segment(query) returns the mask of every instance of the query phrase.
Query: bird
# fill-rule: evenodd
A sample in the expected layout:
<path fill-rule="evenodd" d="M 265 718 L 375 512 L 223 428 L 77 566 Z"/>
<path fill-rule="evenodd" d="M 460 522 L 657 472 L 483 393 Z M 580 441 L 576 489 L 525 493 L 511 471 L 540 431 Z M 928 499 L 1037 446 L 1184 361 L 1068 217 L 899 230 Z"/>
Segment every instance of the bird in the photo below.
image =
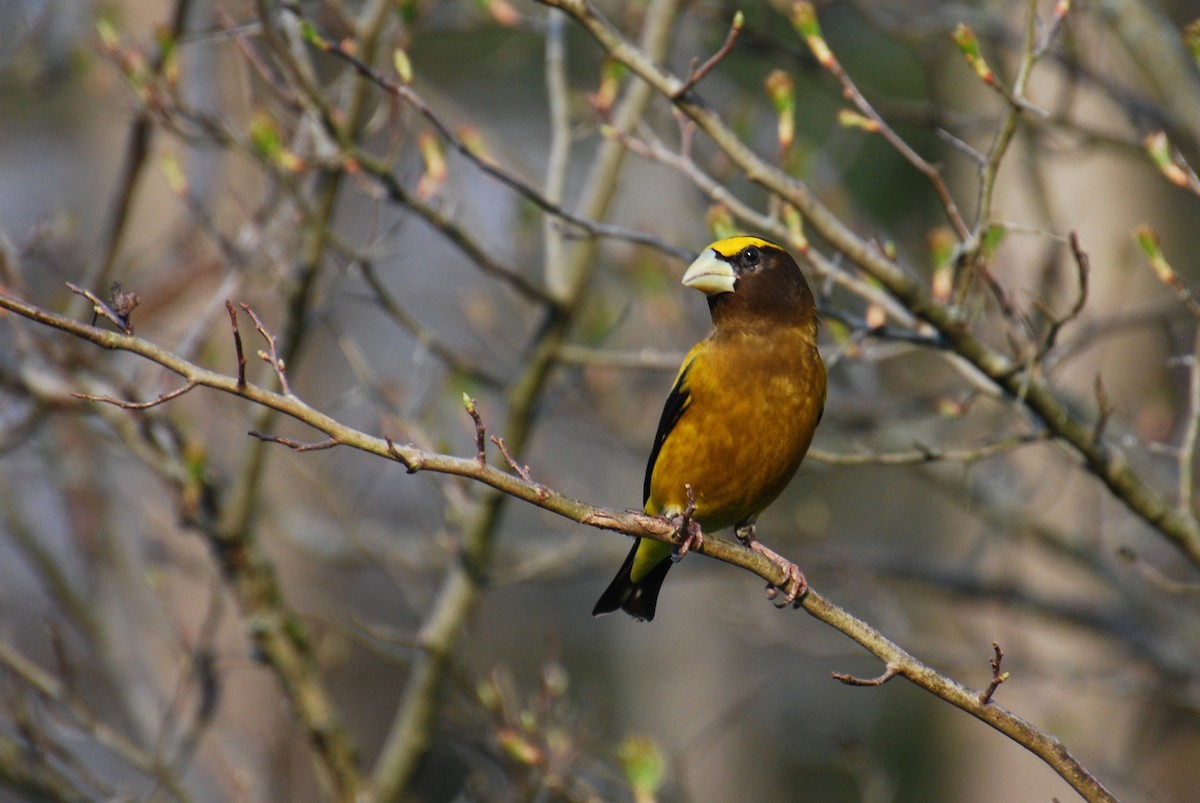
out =
<path fill-rule="evenodd" d="M 685 357 L 665 402 L 646 468 L 643 489 L 643 512 L 670 519 L 682 537 L 679 547 L 638 537 L 618 573 L 593 608 L 593 617 L 620 609 L 641 622 L 654 619 L 661 584 L 673 563 L 702 544 L 703 535 L 731 527 L 746 546 L 766 555 L 788 573 L 783 587 L 785 603 L 792 603 L 806 592 L 807 583 L 800 569 L 757 541 L 755 521 L 789 483 L 806 454 L 825 408 L 826 370 L 817 348 L 818 320 L 814 296 L 794 258 L 781 246 L 756 236 L 740 235 L 720 239 L 706 247 L 683 274 L 682 284 L 706 294 L 713 328 Z"/>

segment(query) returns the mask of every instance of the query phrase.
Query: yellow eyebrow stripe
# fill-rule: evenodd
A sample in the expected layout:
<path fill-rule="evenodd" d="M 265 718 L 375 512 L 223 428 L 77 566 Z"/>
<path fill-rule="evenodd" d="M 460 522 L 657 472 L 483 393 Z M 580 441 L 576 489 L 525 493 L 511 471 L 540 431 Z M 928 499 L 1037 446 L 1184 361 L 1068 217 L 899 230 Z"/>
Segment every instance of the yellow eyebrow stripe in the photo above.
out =
<path fill-rule="evenodd" d="M 782 249 L 774 243 L 758 237 L 746 235 L 739 235 L 722 239 L 712 243 L 709 247 L 716 251 L 722 257 L 729 258 L 735 255 L 748 246 L 756 246 L 760 248 Z"/>

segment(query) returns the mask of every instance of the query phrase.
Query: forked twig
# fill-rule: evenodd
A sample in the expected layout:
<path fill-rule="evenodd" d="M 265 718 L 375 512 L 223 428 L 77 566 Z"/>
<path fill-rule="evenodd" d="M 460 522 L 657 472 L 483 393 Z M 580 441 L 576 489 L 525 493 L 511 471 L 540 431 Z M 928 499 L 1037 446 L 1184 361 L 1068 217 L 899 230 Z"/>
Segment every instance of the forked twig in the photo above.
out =
<path fill-rule="evenodd" d="M 731 52 L 739 36 L 744 24 L 744 14 L 738 10 L 735 15 L 725 41 L 715 54 L 701 65 L 698 56 L 692 60 L 688 77 L 671 99 L 677 99 L 685 95 L 692 89 L 718 64 Z"/>
<path fill-rule="evenodd" d="M 1050 316 L 1050 324 L 1038 354 L 1039 359 L 1047 354 L 1055 345 L 1062 328 L 1079 317 L 1085 307 L 1089 292 L 1090 260 L 1088 254 L 1082 249 L 1076 232 L 1072 231 L 1068 237 L 1069 246 L 1077 269 L 1079 289 L 1071 309 L 1064 315 L 1060 317 Z"/>
<path fill-rule="evenodd" d="M 279 381 L 283 395 L 293 396 L 286 374 L 286 365 L 278 353 L 278 339 L 270 333 L 257 315 L 247 303 L 240 303 L 241 309 L 250 315 L 258 332 L 266 342 L 268 346 L 268 351 L 259 350 L 257 354 L 259 358 L 272 367 Z M 244 374 L 241 379 L 244 385 Z"/>

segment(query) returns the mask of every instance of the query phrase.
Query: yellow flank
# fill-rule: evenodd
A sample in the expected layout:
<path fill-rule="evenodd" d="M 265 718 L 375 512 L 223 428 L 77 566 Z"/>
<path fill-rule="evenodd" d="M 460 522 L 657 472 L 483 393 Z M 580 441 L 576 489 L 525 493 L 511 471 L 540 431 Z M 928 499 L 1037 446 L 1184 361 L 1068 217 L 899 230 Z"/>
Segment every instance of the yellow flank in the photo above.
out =
<path fill-rule="evenodd" d="M 660 562 L 669 558 L 673 547 L 665 543 L 646 538 L 641 538 L 638 544 L 635 558 L 630 570 L 630 580 L 635 583 L 639 582 Z"/>
<path fill-rule="evenodd" d="M 650 495 L 644 510 L 655 515 L 679 516 L 689 504 L 685 484 L 691 483 L 696 498 L 695 520 L 709 533 L 755 518 L 784 490 L 806 453 L 822 409 L 826 389 L 825 374 L 810 334 L 801 329 L 743 330 L 705 340 L 695 346 L 684 361 L 691 364 L 685 381 L 690 403 L 665 439 L 652 471 Z M 737 241 L 739 249 L 757 238 L 732 238 L 717 245 Z M 645 550 L 639 549 L 639 563 Z"/>

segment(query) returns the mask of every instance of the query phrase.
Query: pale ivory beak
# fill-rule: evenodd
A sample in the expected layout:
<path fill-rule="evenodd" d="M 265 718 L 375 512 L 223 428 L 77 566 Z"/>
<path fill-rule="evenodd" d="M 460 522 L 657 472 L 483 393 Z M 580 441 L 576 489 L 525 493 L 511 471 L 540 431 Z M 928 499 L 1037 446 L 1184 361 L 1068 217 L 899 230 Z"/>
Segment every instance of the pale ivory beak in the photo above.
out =
<path fill-rule="evenodd" d="M 715 249 L 709 248 L 690 265 L 682 279 L 682 284 L 711 296 L 734 291 L 736 278 L 730 264 L 719 257 Z"/>

